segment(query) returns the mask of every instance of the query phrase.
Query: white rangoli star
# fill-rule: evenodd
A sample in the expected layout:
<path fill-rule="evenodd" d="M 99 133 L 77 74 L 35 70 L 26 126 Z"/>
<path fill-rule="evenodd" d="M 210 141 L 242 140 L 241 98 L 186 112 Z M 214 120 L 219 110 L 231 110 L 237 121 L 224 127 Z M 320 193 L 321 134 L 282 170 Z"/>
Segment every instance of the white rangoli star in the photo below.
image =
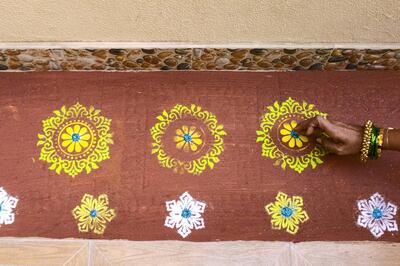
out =
<path fill-rule="evenodd" d="M 0 225 L 3 224 L 7 225 L 13 223 L 15 219 L 15 215 L 13 211 L 13 209 L 17 206 L 18 200 L 17 198 L 13 197 L 6 192 L 3 188 L 4 187 L 0 187 Z"/>
<path fill-rule="evenodd" d="M 180 235 L 184 238 L 188 236 L 191 232 L 194 229 L 198 230 L 199 229 L 205 228 L 204 220 L 201 216 L 205 209 L 206 204 L 193 199 L 189 193 L 185 191 L 180 197 L 178 201 L 173 200 L 166 202 L 166 208 L 169 213 L 169 216 L 167 216 L 164 224 L 166 227 L 173 228 L 177 228 Z"/>
<path fill-rule="evenodd" d="M 389 202 L 385 202 L 383 197 L 378 193 L 376 193 L 370 197 L 370 199 L 359 200 L 357 203 L 360 213 L 358 217 L 357 224 L 365 228 L 368 228 L 373 235 L 378 238 L 384 234 L 384 231 L 390 231 L 388 232 L 398 231 L 398 227 L 395 219 L 394 218 L 397 212 L 397 206 Z"/>

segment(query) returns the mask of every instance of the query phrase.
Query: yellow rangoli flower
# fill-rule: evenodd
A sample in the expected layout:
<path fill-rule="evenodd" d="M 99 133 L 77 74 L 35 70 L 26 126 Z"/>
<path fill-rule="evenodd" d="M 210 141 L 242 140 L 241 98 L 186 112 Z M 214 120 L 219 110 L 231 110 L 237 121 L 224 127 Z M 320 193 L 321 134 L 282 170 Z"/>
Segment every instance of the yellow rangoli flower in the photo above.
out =
<path fill-rule="evenodd" d="M 300 135 L 293 129 L 297 126 L 297 121 L 293 120 L 289 123 L 285 123 L 284 122 L 283 127 L 285 127 L 280 130 L 280 134 L 282 135 L 282 142 L 287 143 L 290 148 L 299 147 L 297 148 L 302 148 L 304 143 L 308 142 L 308 138 L 306 136 Z"/>
<path fill-rule="evenodd" d="M 189 152 L 190 150 L 194 152 L 198 150 L 198 146 L 202 144 L 203 142 L 201 138 L 201 134 L 196 130 L 196 127 L 192 126 L 191 125 L 190 129 L 186 126 L 182 126 L 182 128 L 176 130 L 176 135 L 174 138 L 175 143 L 176 141 L 176 146 L 178 149 L 182 149 L 186 152 Z"/>
<path fill-rule="evenodd" d="M 276 201 L 265 206 L 265 209 L 268 214 L 271 215 L 271 223 L 273 229 L 286 229 L 287 232 L 291 234 L 296 234 L 299 228 L 299 224 L 304 222 L 308 220 L 309 218 L 306 212 L 302 209 L 303 205 L 303 201 L 302 197 L 296 196 L 291 197 L 293 198 L 288 197 L 285 193 L 279 192 L 276 197 Z"/>
<path fill-rule="evenodd" d="M 108 207 L 108 196 L 105 194 L 101 194 L 98 198 L 94 198 L 91 194 L 85 194 L 82 199 L 80 205 L 75 207 L 72 212 L 74 218 L 78 220 L 78 228 L 80 232 L 89 232 L 89 230 L 93 231 L 97 234 L 103 234 L 106 228 L 106 223 L 111 221 L 115 216 L 115 210 Z"/>
<path fill-rule="evenodd" d="M 76 152 L 78 153 L 82 151 L 82 148 L 85 148 L 89 146 L 88 140 L 90 139 L 90 135 L 87 128 L 83 126 L 82 128 L 80 125 L 75 125 L 72 127 L 66 127 L 65 132 L 61 135 L 62 143 L 62 147 L 67 147 L 67 151 L 71 153 L 72 152 Z"/>

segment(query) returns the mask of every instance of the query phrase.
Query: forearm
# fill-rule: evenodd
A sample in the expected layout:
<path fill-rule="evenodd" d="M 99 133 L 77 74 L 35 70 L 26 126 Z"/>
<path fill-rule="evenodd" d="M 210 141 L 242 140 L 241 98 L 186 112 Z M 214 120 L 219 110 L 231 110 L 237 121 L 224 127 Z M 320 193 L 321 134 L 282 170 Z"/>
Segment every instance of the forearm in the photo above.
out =
<path fill-rule="evenodd" d="M 383 143 L 382 148 L 386 150 L 395 150 L 400 151 L 400 129 L 386 129 L 384 130 L 383 139 Z"/>

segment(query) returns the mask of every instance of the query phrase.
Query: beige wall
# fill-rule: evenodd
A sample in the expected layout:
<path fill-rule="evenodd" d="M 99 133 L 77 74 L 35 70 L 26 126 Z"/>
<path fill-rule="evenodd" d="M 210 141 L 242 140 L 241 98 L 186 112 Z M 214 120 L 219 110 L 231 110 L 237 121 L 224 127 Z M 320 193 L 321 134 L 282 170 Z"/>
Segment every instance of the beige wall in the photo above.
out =
<path fill-rule="evenodd" d="M 161 42 L 234 43 L 247 42 L 269 43 L 276 42 L 304 43 L 323 42 L 338 43 L 342 42 L 363 43 L 389 43 L 400 42 L 400 0 L 338 0 L 334 1 L 326 0 L 178 0 L 46 0 L 14 0 L 12 1 L 0 1 L 1 18 L 0 35 L 0 42 L 83 41 L 94 41 Z"/>

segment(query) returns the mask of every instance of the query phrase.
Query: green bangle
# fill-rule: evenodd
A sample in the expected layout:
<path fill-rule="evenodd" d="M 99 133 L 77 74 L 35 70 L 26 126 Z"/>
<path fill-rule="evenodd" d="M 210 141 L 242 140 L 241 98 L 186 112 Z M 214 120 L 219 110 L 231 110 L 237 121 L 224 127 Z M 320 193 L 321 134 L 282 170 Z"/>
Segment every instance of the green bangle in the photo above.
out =
<path fill-rule="evenodd" d="M 372 131 L 370 144 L 368 152 L 368 157 L 371 159 L 377 159 L 377 140 L 379 133 L 379 128 L 375 127 L 373 127 Z"/>

